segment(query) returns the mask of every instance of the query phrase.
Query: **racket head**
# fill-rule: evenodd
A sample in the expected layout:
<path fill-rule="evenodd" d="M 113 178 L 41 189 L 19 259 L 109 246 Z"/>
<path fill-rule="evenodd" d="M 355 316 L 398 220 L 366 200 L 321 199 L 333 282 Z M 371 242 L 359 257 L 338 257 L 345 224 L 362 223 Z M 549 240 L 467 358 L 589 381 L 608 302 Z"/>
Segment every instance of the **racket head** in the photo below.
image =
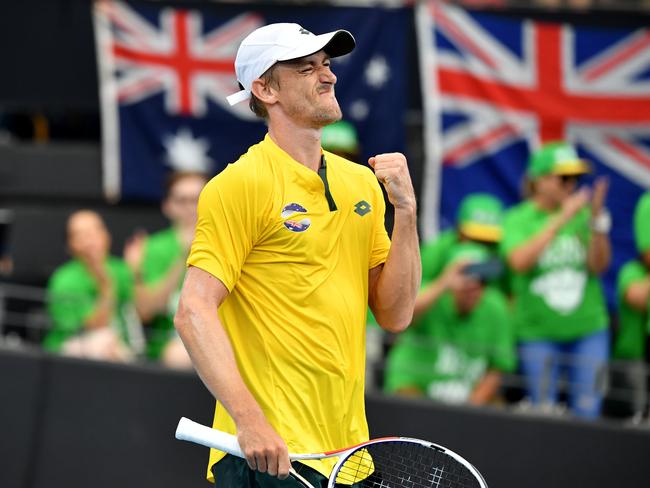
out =
<path fill-rule="evenodd" d="M 487 488 L 487 484 L 479 471 L 461 456 L 446 448 L 430 442 L 413 438 L 395 437 L 372 440 L 348 451 L 340 457 L 330 476 L 328 488 L 377 488 L 381 487 L 388 488 Z"/>

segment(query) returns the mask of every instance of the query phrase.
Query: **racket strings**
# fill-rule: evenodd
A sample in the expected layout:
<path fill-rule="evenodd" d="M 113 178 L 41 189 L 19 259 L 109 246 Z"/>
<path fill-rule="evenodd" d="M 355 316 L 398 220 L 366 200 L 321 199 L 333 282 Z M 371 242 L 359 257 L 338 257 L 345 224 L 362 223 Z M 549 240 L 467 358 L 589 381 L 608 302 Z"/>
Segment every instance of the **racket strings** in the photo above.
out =
<path fill-rule="evenodd" d="M 340 467 L 336 476 L 335 487 L 370 488 L 480 488 L 480 484 L 474 475 L 468 468 L 451 456 L 441 450 L 416 443 L 401 441 L 392 441 L 383 443 L 371 444 L 352 453 Z"/>

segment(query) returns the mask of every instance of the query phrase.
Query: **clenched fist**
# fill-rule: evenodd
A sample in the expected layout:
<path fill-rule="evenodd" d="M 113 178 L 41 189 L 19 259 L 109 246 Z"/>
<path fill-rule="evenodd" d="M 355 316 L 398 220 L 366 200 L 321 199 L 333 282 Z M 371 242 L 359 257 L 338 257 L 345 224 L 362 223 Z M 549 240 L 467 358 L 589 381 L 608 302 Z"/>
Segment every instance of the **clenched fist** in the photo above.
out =
<path fill-rule="evenodd" d="M 369 158 L 368 163 L 374 170 L 376 176 L 386 189 L 389 200 L 393 206 L 397 209 L 409 210 L 415 212 L 416 206 L 416 200 L 408 168 L 407 161 L 404 155 L 400 153 L 385 153 Z"/>

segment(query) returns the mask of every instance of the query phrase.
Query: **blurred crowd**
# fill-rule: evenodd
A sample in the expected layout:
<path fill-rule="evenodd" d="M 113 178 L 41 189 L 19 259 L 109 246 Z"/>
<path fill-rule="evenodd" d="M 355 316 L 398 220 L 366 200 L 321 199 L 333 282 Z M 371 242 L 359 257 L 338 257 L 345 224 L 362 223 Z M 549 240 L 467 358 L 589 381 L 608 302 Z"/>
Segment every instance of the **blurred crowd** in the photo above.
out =
<path fill-rule="evenodd" d="M 378 380 L 368 377 L 387 393 L 409 396 L 420 396 L 455 404 L 502 404 L 515 398 L 522 408 L 549 413 L 568 413 L 583 419 L 599 418 L 605 411 L 610 416 L 643 418 L 647 413 L 647 338 L 650 331 L 650 191 L 637 204 L 633 222 L 638 258 L 625 264 L 618 274 L 616 324 L 612 323 L 599 277 L 611 267 L 611 217 L 605 205 L 609 181 L 597 176 L 591 189 L 580 179 L 593 170 L 589 162 L 580 158 L 573 147 L 562 141 L 546 143 L 530 156 L 524 180 L 522 202 L 507 209 L 496 196 L 480 193 L 467 195 L 458 207 L 455 228 L 444 230 L 434 239 L 421 245 L 423 279 L 411 327 L 391 342 L 384 360 L 374 341 L 378 331 L 369 312 L 368 357 L 382 364 Z M 322 146 L 354 160 L 359 151 L 352 126 L 343 122 L 325 129 Z M 507 383 L 511 378 L 521 378 L 521 383 Z M 520 398 L 509 393 L 518 390 Z"/>
<path fill-rule="evenodd" d="M 135 234 L 126 243 L 122 257 L 110 256 L 111 236 L 101 215 L 94 211 L 81 209 L 69 216 L 66 227 L 67 245 L 71 259 L 59 267 L 49 279 L 47 287 L 47 309 L 52 324 L 43 341 L 43 346 L 49 351 L 70 356 L 125 362 L 146 358 L 174 368 L 191 368 L 190 360 L 174 329 L 173 319 L 185 270 L 185 261 L 194 233 L 196 222 L 196 207 L 200 192 L 208 178 L 202 173 L 183 172 L 170 174 L 161 208 L 170 223 L 169 228 L 147 235 L 141 232 Z"/>
<path fill-rule="evenodd" d="M 611 266 L 610 230 L 611 220 L 606 204 L 608 180 L 596 177 L 590 189 L 580 180 L 593 169 L 569 144 L 560 141 L 545 144 L 531 155 L 526 172 L 521 202 L 507 209 L 497 197 L 484 193 L 467 194 L 458 207 L 455 227 L 441 231 L 435 239 L 421 244 L 423 278 L 410 329 L 396 337 L 381 332 L 368 311 L 367 386 L 390 394 L 425 397 L 452 404 L 491 405 L 513 404 L 532 411 L 571 414 L 584 419 L 595 419 L 608 410 L 615 416 L 643 418 L 647 413 L 650 280 L 650 191 L 637 202 L 633 223 L 638 257 L 622 266 L 618 274 L 617 311 L 609 314 L 599 277 Z M 137 232 L 127 240 L 121 257 L 111 255 L 111 233 L 100 213 L 82 208 L 69 215 L 65 229 L 70 259 L 56 269 L 47 282 L 46 304 L 49 324 L 41 345 L 54 354 L 120 362 L 153 361 L 172 368 L 191 369 L 191 362 L 172 324 L 196 222 L 196 204 L 208 175 L 194 172 L 177 172 L 169 175 L 160 208 L 170 226 L 152 234 Z M 357 162 L 361 151 L 353 124 L 343 121 L 324 128 L 322 147 Z M 613 391 L 625 392 L 622 398 L 606 396 Z"/>

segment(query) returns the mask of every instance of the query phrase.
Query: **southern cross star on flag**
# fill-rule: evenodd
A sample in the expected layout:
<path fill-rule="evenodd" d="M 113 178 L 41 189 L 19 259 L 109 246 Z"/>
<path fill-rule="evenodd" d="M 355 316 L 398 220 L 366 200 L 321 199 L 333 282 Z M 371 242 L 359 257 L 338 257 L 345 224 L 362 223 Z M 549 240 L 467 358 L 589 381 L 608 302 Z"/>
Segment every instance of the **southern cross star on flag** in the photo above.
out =
<path fill-rule="evenodd" d="M 257 27 L 274 22 L 295 22 L 317 34 L 341 28 L 351 30 L 358 45 L 352 54 L 332 60 L 333 69 L 338 78 L 336 93 L 345 118 L 356 126 L 365 158 L 381 152 L 403 151 L 405 138 L 402 117 L 405 110 L 405 96 L 394 96 L 405 92 L 407 70 L 405 64 L 407 9 L 299 7 L 252 7 L 241 5 L 206 4 L 180 8 L 159 3 L 132 1 L 97 1 L 94 8 L 95 35 L 97 44 L 102 112 L 104 188 L 108 198 L 155 200 L 161 196 L 165 175 L 171 170 L 201 170 L 216 174 L 263 138 L 267 126 L 251 113 L 245 101 L 230 108 L 224 97 L 239 90 L 234 71 L 234 61 L 240 42 Z"/>

